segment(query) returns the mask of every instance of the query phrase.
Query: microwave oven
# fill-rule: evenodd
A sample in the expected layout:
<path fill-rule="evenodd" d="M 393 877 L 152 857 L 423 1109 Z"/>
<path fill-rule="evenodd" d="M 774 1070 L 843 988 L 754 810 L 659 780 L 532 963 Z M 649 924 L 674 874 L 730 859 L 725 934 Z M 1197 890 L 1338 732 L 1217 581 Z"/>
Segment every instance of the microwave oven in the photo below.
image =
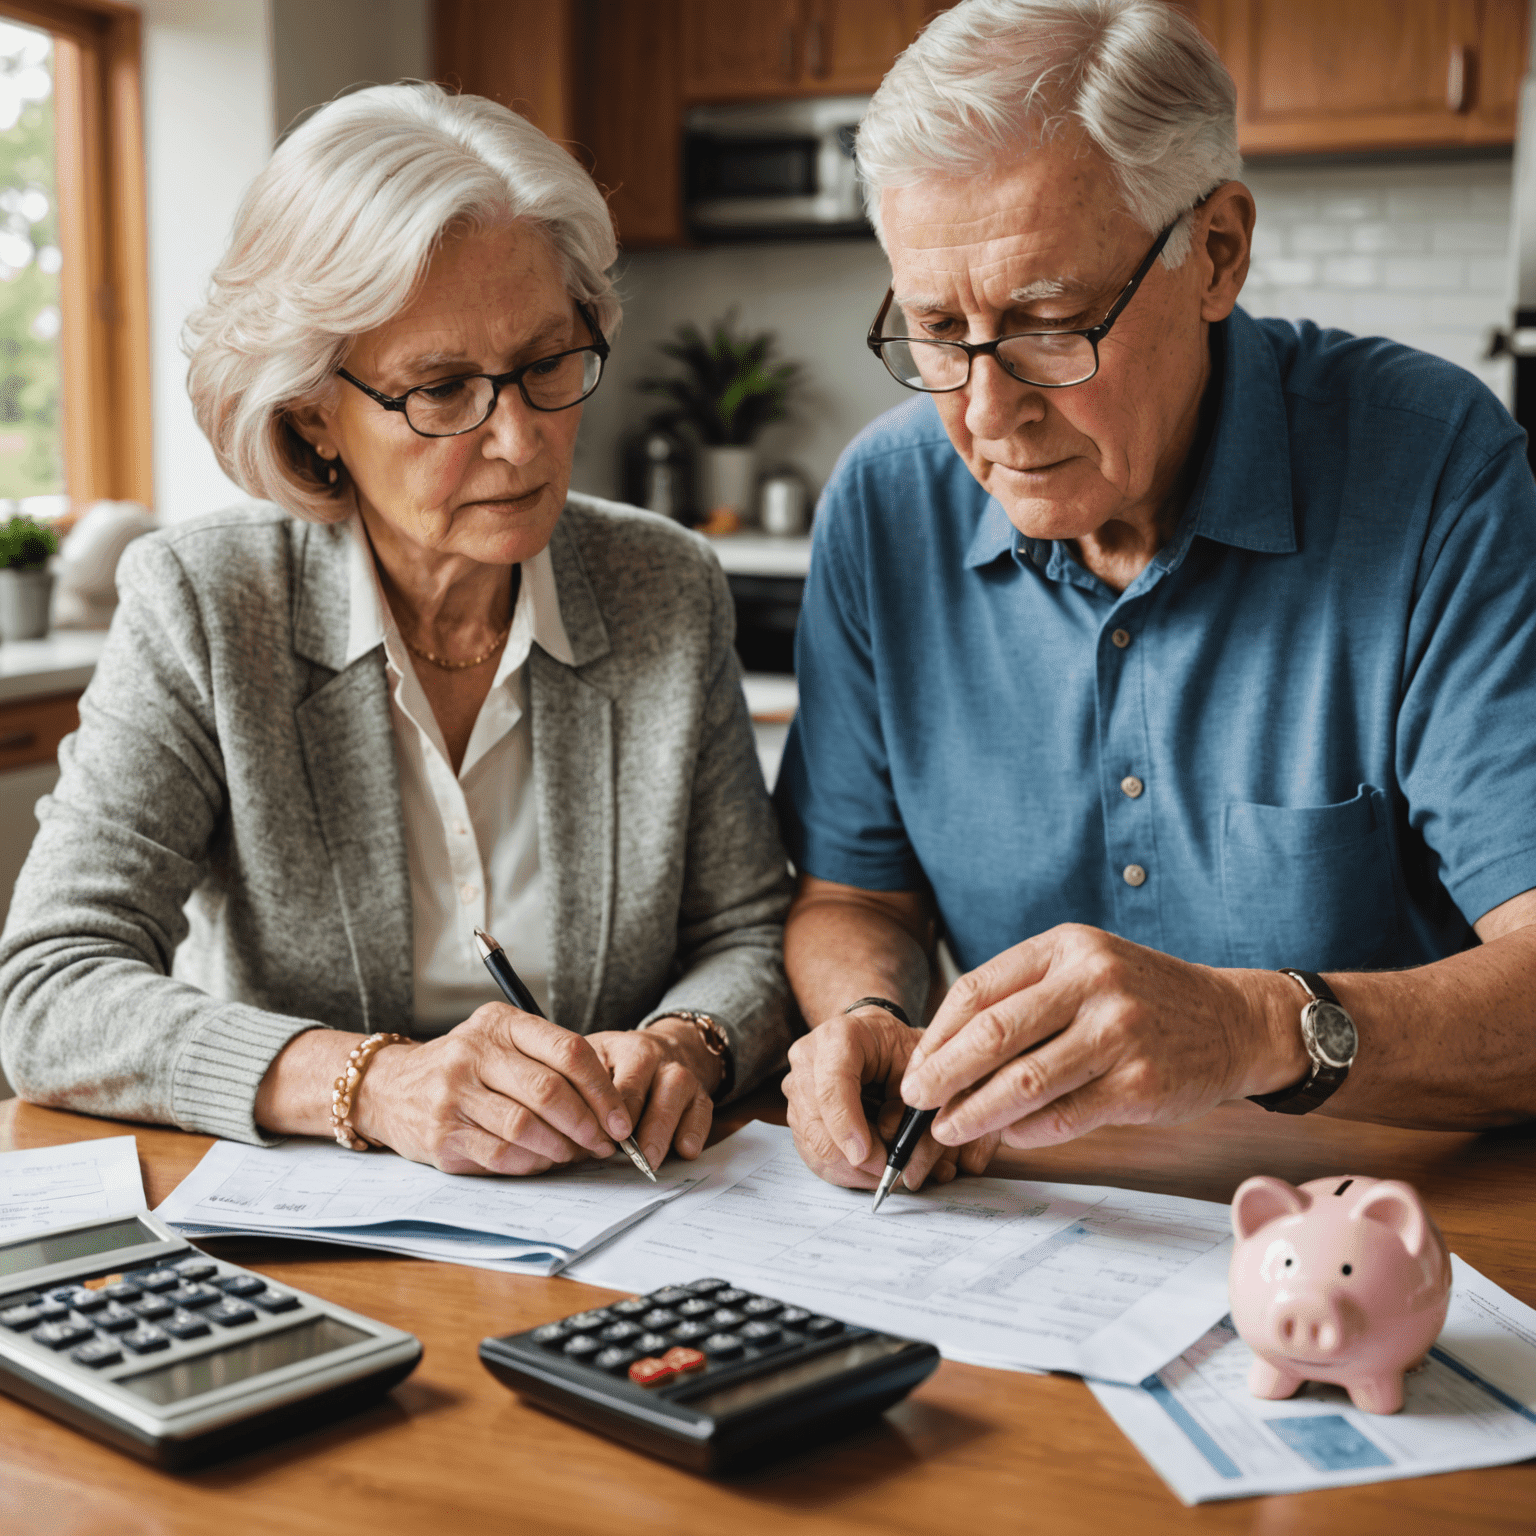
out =
<path fill-rule="evenodd" d="M 854 153 L 855 130 L 870 100 L 868 96 L 804 99 L 691 109 L 684 119 L 684 203 L 689 230 L 697 239 L 713 240 L 822 235 L 870 235 Z"/>

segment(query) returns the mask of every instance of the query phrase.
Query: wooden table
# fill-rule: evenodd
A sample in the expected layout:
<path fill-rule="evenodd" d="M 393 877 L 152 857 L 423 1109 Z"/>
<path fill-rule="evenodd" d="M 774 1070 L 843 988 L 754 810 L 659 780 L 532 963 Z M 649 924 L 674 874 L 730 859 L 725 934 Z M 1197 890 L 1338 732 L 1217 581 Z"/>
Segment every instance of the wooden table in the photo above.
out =
<path fill-rule="evenodd" d="M 1030 1376 L 948 1363 L 879 1424 L 816 1454 L 733 1482 L 711 1483 L 616 1445 L 526 1405 L 485 1373 L 475 1354 L 481 1337 L 531 1326 L 613 1298 L 613 1293 L 561 1279 L 526 1278 L 310 1244 L 247 1239 L 211 1243 L 214 1252 L 419 1335 L 425 1359 L 384 1404 L 327 1432 L 197 1474 L 163 1474 L 91 1441 L 16 1403 L 0 1397 L 0 1530 L 11 1536 L 96 1532 L 244 1536 L 244 1532 L 435 1536 L 511 1532 L 742 1536 L 768 1530 L 926 1535 L 1103 1532 L 1413 1533 L 1536 1530 L 1536 1463 L 1311 1494 L 1182 1507 L 1075 1378 Z M 1536 1303 L 1536 1127 L 1475 1135 L 1433 1134 L 1266 1115 L 1254 1106 L 1232 1105 L 1177 1131 L 1112 1130 L 993 1171 L 1227 1200 L 1242 1177 L 1264 1171 L 1295 1181 L 1346 1173 L 1407 1178 L 1423 1192 L 1455 1252 L 1527 1303 Z M 0 1104 L 0 1151 L 124 1133 L 124 1126 L 8 1101 Z M 206 1152 L 210 1139 L 161 1129 L 135 1129 L 149 1202 L 160 1202 Z M 764 1093 L 732 1113 L 727 1128 L 757 1116 L 782 1122 L 782 1106 Z"/>

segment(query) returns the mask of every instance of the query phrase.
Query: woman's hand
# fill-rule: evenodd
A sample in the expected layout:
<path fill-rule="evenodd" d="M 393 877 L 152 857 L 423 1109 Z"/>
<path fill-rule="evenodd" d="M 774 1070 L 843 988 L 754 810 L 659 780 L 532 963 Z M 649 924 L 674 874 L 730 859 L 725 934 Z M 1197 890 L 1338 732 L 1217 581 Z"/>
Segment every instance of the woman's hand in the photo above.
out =
<path fill-rule="evenodd" d="M 615 1031 L 594 1033 L 586 1039 L 610 1072 L 632 1121 L 638 1126 L 635 1136 L 652 1169 L 659 1168 L 670 1147 L 686 1159 L 693 1159 L 702 1150 L 712 1122 L 713 1105 L 709 1094 L 720 1078 L 720 1062 L 701 1047 L 697 1031 L 682 1021 L 662 1019 L 644 1031 Z"/>
<path fill-rule="evenodd" d="M 376 1053 L 353 1101 L 353 1124 L 365 1139 L 384 1144 L 405 1157 L 454 1173 L 530 1174 L 591 1156 L 604 1158 L 616 1151 L 615 1140 L 631 1134 L 634 1120 L 607 1059 L 593 1045 L 612 1036 L 584 1037 L 502 1003 L 488 1003 L 443 1037 L 417 1044 L 390 1046 Z"/>

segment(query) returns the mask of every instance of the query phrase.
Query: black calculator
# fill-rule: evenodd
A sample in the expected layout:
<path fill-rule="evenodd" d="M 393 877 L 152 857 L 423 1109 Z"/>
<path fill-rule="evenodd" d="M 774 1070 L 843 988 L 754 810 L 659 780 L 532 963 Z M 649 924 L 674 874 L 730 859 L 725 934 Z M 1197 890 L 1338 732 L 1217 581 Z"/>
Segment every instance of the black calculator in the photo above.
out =
<path fill-rule="evenodd" d="M 866 1329 L 709 1278 L 650 1292 L 527 1331 L 483 1340 L 479 1357 L 495 1377 L 535 1403 L 645 1451 L 702 1472 L 740 1470 L 844 1434 L 892 1406 L 935 1370 L 941 1358 L 935 1346 Z"/>
<path fill-rule="evenodd" d="M 247 1450 L 336 1418 L 373 1400 L 411 1372 L 423 1352 L 416 1337 L 203 1253 L 146 1211 L 0 1243 L 0 1389 L 98 1438 L 160 1465 L 183 1468 Z"/>

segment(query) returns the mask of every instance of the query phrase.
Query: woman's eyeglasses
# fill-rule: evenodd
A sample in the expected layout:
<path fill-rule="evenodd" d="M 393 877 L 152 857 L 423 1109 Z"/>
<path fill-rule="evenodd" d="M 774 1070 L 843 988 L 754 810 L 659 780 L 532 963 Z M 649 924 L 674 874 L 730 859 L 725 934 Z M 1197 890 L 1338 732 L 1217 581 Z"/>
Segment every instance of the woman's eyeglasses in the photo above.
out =
<path fill-rule="evenodd" d="M 396 398 L 382 394 L 339 366 L 337 374 L 383 407 L 404 414 L 407 424 L 419 435 L 433 439 L 472 432 L 490 418 L 502 388 L 515 385 L 529 408 L 550 414 L 578 405 L 595 391 L 611 349 L 587 308 L 579 302 L 576 307 L 594 340 L 589 345 L 540 358 L 502 374 L 471 374 L 412 388 Z"/>

